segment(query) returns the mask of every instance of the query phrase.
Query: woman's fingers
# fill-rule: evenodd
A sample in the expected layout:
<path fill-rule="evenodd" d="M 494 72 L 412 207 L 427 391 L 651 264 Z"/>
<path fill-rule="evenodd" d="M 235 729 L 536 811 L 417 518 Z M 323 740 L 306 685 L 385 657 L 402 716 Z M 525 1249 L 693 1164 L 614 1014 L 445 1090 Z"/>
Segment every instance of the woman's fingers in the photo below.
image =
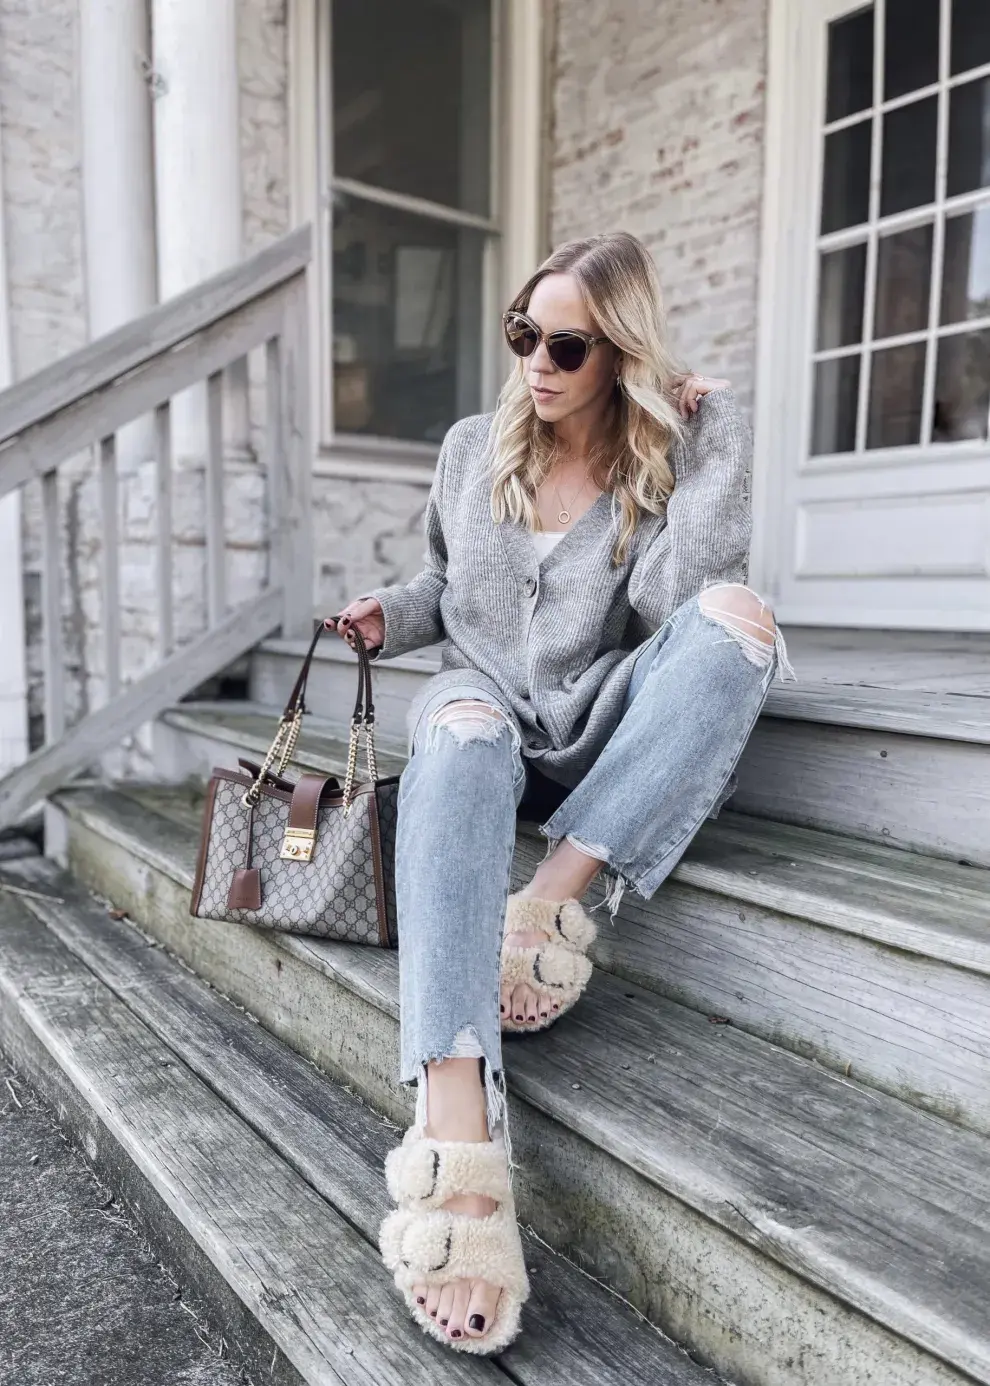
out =
<path fill-rule="evenodd" d="M 707 394 L 715 390 L 729 386 L 730 382 L 724 378 L 714 378 L 692 373 L 680 379 L 678 390 L 678 405 L 681 416 L 686 418 L 692 413 L 696 413 L 701 399 Z"/>
<path fill-rule="evenodd" d="M 384 641 L 384 619 L 380 603 L 374 598 L 361 598 L 349 603 L 334 617 L 325 618 L 324 625 L 326 629 L 335 631 L 354 646 L 353 630 L 356 626 L 369 648 L 378 648 Z"/>

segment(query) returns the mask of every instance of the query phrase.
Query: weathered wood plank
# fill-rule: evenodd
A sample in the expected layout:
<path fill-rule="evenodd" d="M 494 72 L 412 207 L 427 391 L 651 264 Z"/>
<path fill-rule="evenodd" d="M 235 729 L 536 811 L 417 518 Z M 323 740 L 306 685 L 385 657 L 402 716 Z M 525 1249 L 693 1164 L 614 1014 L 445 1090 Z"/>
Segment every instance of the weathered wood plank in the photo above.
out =
<path fill-rule="evenodd" d="M 52 469 L 43 474 L 41 480 L 42 506 L 42 582 L 45 736 L 46 744 L 56 742 L 63 734 L 65 726 L 65 691 L 61 601 L 61 555 L 59 502 L 57 473 Z"/>
<path fill-rule="evenodd" d="M 208 624 L 213 628 L 221 624 L 226 608 L 226 561 L 224 503 L 223 372 L 217 371 L 210 375 L 207 382 L 207 453 L 205 467 L 205 526 Z"/>
<path fill-rule="evenodd" d="M 168 658 L 174 647 L 173 573 L 172 556 L 172 505 L 171 404 L 168 400 L 155 409 L 155 461 L 156 591 L 158 622 L 158 653 L 161 660 Z"/>
<path fill-rule="evenodd" d="M 279 623 L 282 594 L 278 588 L 267 590 L 237 607 L 218 627 L 186 645 L 157 668 L 128 687 L 113 703 L 103 706 L 74 725 L 60 740 L 39 750 L 0 781 L 0 828 L 13 822 L 24 811 L 119 742 L 122 730 L 149 720 L 196 687 L 217 670 L 247 650 Z"/>
<path fill-rule="evenodd" d="M 102 391 L 122 376 L 147 365 L 193 335 L 215 326 L 222 320 L 283 286 L 303 272 L 311 257 L 311 228 L 306 224 L 222 273 L 159 306 L 138 320 L 129 323 L 35 373 L 0 393 L 0 446 L 60 412 L 65 411 L 91 393 Z M 7 489 L 4 473 L 0 468 L 0 494 Z"/>
<path fill-rule="evenodd" d="M 153 410 L 178 393 L 238 359 L 278 331 L 282 320 L 285 289 L 278 288 L 250 302 L 192 337 L 145 361 L 139 366 L 25 428 L 7 441 L 0 454 L 0 496 L 51 469 L 83 447 Z"/>
<path fill-rule="evenodd" d="M 864 730 L 851 727 L 833 727 L 825 734 L 813 724 L 765 716 L 759 720 L 738 767 L 739 784 L 731 806 L 744 813 L 852 835 L 867 840 L 990 867 L 990 745 Z"/>
<path fill-rule="evenodd" d="M 390 1289 L 388 1274 L 368 1243 L 202 1081 L 48 930 L 7 898 L 0 900 L 0 990 L 4 1031 L 28 1026 L 147 1180 L 155 1194 L 199 1244 L 307 1382 L 349 1382 L 356 1386 L 428 1386 L 504 1379 L 495 1364 L 466 1362 L 428 1340 Z"/>
<path fill-rule="evenodd" d="M 101 440 L 98 448 L 100 489 L 102 597 L 101 611 L 103 628 L 106 689 L 107 699 L 115 698 L 120 690 L 121 667 L 120 662 L 120 607 L 118 493 L 116 436 L 112 434 Z"/>
<path fill-rule="evenodd" d="M 869 728 L 888 732 L 990 744 L 990 698 L 943 691 L 919 692 L 914 690 L 841 685 L 835 682 L 801 683 L 778 683 L 772 684 L 766 707 L 766 715 L 829 725 Z"/>
<path fill-rule="evenodd" d="M 390 1206 L 383 1178 L 383 1159 L 397 1140 L 393 1129 L 165 955 L 129 926 L 113 921 L 76 882 L 48 862 L 36 861 L 33 867 L 10 872 L 19 882 L 61 898 L 64 904 L 27 901 L 27 905 L 129 1008 L 369 1241 L 375 1246 L 380 1222 Z M 526 1259 L 532 1270 L 533 1295 L 526 1310 L 525 1336 L 500 1359 L 521 1386 L 574 1382 L 574 1386 L 624 1386 L 632 1379 L 667 1386 L 700 1385 L 711 1377 L 633 1313 L 531 1237 L 526 1239 Z"/>

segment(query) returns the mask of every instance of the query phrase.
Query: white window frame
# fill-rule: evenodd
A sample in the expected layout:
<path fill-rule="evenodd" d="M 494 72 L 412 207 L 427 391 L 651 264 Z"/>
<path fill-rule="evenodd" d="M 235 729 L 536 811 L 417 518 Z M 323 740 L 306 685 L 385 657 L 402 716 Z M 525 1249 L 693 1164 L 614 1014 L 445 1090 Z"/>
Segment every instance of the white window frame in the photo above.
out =
<path fill-rule="evenodd" d="M 482 409 L 493 409 L 506 367 L 499 320 L 502 306 L 546 255 L 546 100 L 548 40 L 542 0 L 493 0 L 493 64 L 491 138 L 491 217 L 485 217 L 335 176 L 332 165 L 331 0 L 289 0 L 291 213 L 294 226 L 309 221 L 314 229 L 314 257 L 311 286 L 313 341 L 313 423 L 318 445 L 316 469 L 320 475 L 429 482 L 439 445 L 336 432 L 333 419 L 331 198 L 335 189 L 376 203 L 487 233 L 483 270 Z"/>
<path fill-rule="evenodd" d="M 928 342 L 921 437 L 930 437 L 934 400 L 936 360 L 932 339 L 987 327 L 985 318 L 940 327 L 938 286 L 941 279 L 945 213 L 959 214 L 987 201 L 987 189 L 946 198 L 949 94 L 954 87 L 990 74 L 989 65 L 953 77 L 949 75 L 948 0 L 941 4 L 941 68 L 937 84 L 882 102 L 882 47 L 875 46 L 874 109 L 891 110 L 932 94 L 939 97 L 935 202 L 879 219 L 879 180 L 871 181 L 868 227 L 821 234 L 819 223 L 825 134 L 861 119 L 866 112 L 825 124 L 820 117 L 825 75 L 802 47 L 802 14 L 792 0 L 770 0 L 762 237 L 758 315 L 753 485 L 754 525 L 750 567 L 751 581 L 774 599 L 779 595 L 791 537 L 782 531 L 782 497 L 791 483 L 796 451 L 803 457 L 800 474 L 824 479 L 868 463 L 891 474 L 936 462 L 948 490 L 966 490 L 973 467 L 990 455 L 990 441 L 978 439 L 865 449 L 872 350 L 866 346 L 859 382 L 860 401 L 855 452 L 815 457 L 806 455 L 811 429 L 816 361 L 863 351 L 863 347 L 818 351 L 815 335 L 820 251 L 866 240 L 866 335 L 872 337 L 878 236 L 934 220 L 932 284 L 928 325 L 919 331 L 883 341 L 883 347 L 924 340 Z M 797 233 L 793 207 L 813 207 L 812 234 Z M 883 121 L 874 119 L 872 168 L 880 168 Z M 886 0 L 872 0 L 882 33 Z M 809 130 L 814 132 L 814 157 L 800 157 L 808 147 Z M 805 374 L 801 389 L 795 390 L 795 361 Z M 943 624 L 937 612 L 928 614 L 930 625 Z"/>

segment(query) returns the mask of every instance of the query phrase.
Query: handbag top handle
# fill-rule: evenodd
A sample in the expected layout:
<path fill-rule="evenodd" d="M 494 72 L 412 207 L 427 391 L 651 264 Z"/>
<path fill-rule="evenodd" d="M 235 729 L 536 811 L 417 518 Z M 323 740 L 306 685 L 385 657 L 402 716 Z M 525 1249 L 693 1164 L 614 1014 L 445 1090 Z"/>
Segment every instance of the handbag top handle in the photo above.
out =
<path fill-rule="evenodd" d="M 317 645 L 327 627 L 321 620 L 315 628 L 310 644 L 282 715 L 274 739 L 254 781 L 241 800 L 247 807 L 256 804 L 262 787 L 274 763 L 278 761 L 278 774 L 282 775 L 293 755 L 303 716 L 306 712 L 305 695 L 309 676 Z M 362 725 L 365 732 L 368 771 L 372 783 L 378 779 L 374 739 L 374 711 L 371 666 L 364 638 L 356 627 L 352 627 L 359 666 L 357 694 L 350 729 L 347 766 L 344 789 L 345 814 L 350 811 L 355 781 L 358 737 Z"/>

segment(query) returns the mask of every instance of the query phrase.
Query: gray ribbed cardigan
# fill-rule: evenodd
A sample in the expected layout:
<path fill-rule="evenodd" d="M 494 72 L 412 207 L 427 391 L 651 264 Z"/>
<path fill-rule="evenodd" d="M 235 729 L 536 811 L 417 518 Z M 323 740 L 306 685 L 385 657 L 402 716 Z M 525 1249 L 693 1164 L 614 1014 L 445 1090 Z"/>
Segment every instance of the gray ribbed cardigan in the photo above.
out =
<path fill-rule="evenodd" d="M 729 388 L 706 395 L 670 456 L 676 484 L 663 515 L 643 514 L 622 565 L 610 561 L 620 518 L 611 493 L 602 493 L 540 564 L 528 527 L 522 522 L 493 523 L 490 510 L 489 440 L 493 414 L 469 417 L 452 426 L 443 441 L 425 513 L 426 565 L 410 582 L 375 588 L 360 595 L 378 598 L 384 615 L 385 640 L 372 660 L 398 655 L 445 639 L 440 671 L 424 682 L 407 712 L 410 735 L 427 700 L 443 687 L 470 681 L 515 717 L 525 754 L 550 778 L 572 788 L 592 764 L 618 723 L 636 648 L 686 600 L 715 582 L 746 580 L 750 531 L 748 480 L 751 436 Z"/>

